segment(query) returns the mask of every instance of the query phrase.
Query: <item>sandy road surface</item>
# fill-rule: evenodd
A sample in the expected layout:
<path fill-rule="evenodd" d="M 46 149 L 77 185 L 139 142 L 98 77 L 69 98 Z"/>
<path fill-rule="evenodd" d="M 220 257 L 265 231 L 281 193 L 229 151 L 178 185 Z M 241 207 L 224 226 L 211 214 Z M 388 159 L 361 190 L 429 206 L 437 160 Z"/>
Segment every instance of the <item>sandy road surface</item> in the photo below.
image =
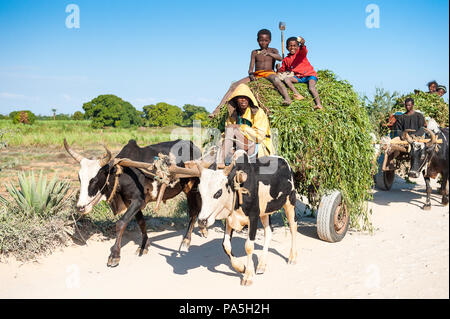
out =
<path fill-rule="evenodd" d="M 0 264 L 0 298 L 449 298 L 449 209 L 440 205 L 440 197 L 433 191 L 431 211 L 423 211 L 421 207 L 425 199 L 425 188 L 421 179 L 418 185 L 406 184 L 398 178 L 390 192 L 375 191 L 374 196 L 372 221 L 376 229 L 374 235 L 351 232 L 340 243 L 330 244 L 318 239 L 313 219 L 300 218 L 297 238 L 299 256 L 297 264 L 293 266 L 286 264 L 290 245 L 290 234 L 279 221 L 275 221 L 275 231 L 269 252 L 268 265 L 265 274 L 257 275 L 251 287 L 240 287 L 240 275 L 233 270 L 221 246 L 223 234 L 220 222 L 216 223 L 205 240 L 194 233 L 190 252 L 181 255 L 176 254 L 183 232 L 172 231 L 150 232 L 151 244 L 149 254 L 139 257 L 134 254 L 140 239 L 138 232 L 128 232 L 123 243 L 120 266 L 113 269 L 107 268 L 106 263 L 112 241 L 101 242 L 90 240 L 87 246 L 72 245 L 36 262 L 21 265 L 12 261 L 6 264 Z M 232 243 L 234 254 L 244 258 L 245 233 L 234 234 Z M 263 241 L 263 230 L 259 229 L 256 243 L 256 255 L 261 252 Z"/>

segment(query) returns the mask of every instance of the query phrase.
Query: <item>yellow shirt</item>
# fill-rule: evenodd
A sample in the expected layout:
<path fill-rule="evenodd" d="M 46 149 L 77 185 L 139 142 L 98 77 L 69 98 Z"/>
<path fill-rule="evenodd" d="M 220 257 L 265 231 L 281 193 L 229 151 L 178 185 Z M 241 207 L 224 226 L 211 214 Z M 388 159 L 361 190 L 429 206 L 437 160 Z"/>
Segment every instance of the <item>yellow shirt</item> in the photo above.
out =
<path fill-rule="evenodd" d="M 274 154 L 273 146 L 270 135 L 270 127 L 268 118 L 263 109 L 258 108 L 258 110 L 254 115 L 251 111 L 251 108 L 248 106 L 244 114 L 238 118 L 237 123 L 233 117 L 229 116 L 225 123 L 225 127 L 231 124 L 240 124 L 240 128 L 245 137 L 254 142 L 260 144 L 258 152 L 258 157 Z"/>

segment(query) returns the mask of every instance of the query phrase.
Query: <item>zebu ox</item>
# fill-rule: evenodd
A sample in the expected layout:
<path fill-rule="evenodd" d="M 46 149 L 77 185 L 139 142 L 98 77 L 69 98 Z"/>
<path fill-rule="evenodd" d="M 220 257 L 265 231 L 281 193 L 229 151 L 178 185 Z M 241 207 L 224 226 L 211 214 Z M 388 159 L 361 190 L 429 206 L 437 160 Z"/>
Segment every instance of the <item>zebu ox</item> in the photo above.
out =
<path fill-rule="evenodd" d="M 144 217 L 142 211 L 149 201 L 156 201 L 161 187 L 155 179 L 145 174 L 137 168 L 116 166 L 111 160 L 111 152 L 105 147 L 107 154 L 101 159 L 87 159 L 71 149 L 64 138 L 64 146 L 67 151 L 81 166 L 78 174 L 80 183 L 80 194 L 76 207 L 81 214 L 88 214 L 100 200 L 107 199 L 114 214 L 124 214 L 116 224 L 116 242 L 111 248 L 111 253 L 108 259 L 107 266 L 114 267 L 119 264 L 120 258 L 121 239 L 127 224 L 135 217 L 142 233 L 142 242 L 137 252 L 140 255 L 147 253 L 149 244 Z M 197 159 L 202 155 L 200 151 L 191 141 L 178 140 L 156 144 L 141 148 L 137 144 L 135 140 L 131 140 L 122 149 L 115 159 L 125 158 L 135 161 L 153 163 L 160 153 L 166 155 L 173 154 L 179 166 L 184 167 L 184 162 Z M 201 198 L 197 188 L 200 179 L 193 177 L 188 178 L 180 178 L 178 182 L 168 185 L 161 200 L 165 201 L 178 195 L 182 191 L 186 193 L 189 213 L 189 225 L 179 249 L 189 249 L 193 227 L 201 207 Z M 207 232 L 205 228 L 200 226 L 201 233 L 206 236 Z"/>
<path fill-rule="evenodd" d="M 199 216 L 199 224 L 208 227 L 212 225 L 216 219 L 226 219 L 226 229 L 223 243 L 223 247 L 230 260 L 234 269 L 244 274 L 240 285 L 248 285 L 252 284 L 254 269 L 252 257 L 258 222 L 260 218 L 264 227 L 265 238 L 263 252 L 257 267 L 257 273 L 264 273 L 266 266 L 267 253 L 272 234 L 269 219 L 269 215 L 284 207 L 289 223 L 291 235 L 291 248 L 288 263 L 294 265 L 297 255 L 295 237 L 297 230 L 297 225 L 294 219 L 296 196 L 292 171 L 288 163 L 283 158 L 275 156 L 268 156 L 257 159 L 255 163 L 250 163 L 247 154 L 243 151 L 236 151 L 232 164 L 223 170 L 214 170 L 205 168 L 199 165 L 200 177 L 199 189 L 202 199 L 202 206 Z M 240 231 L 245 225 L 249 226 L 248 236 L 245 246 L 247 261 L 246 266 L 239 262 L 232 254 L 231 241 L 233 230 Z"/>
<path fill-rule="evenodd" d="M 427 192 L 426 202 L 422 209 L 427 210 L 431 210 L 431 205 L 430 197 L 432 190 L 430 183 L 430 178 L 435 178 L 440 172 L 442 179 L 441 185 L 442 191 L 442 205 L 448 205 L 449 201 L 448 193 L 449 191 L 448 183 L 449 173 L 449 145 L 448 141 L 449 137 L 449 128 L 445 128 L 441 129 L 437 128 L 433 131 L 426 128 L 425 130 L 431 138 L 429 142 L 425 143 L 416 142 L 406 131 L 403 135 L 404 139 L 409 142 L 411 146 L 410 157 L 411 158 L 409 176 L 413 178 L 419 177 L 421 170 L 423 174 L 426 184 L 426 194 Z M 438 143 L 438 139 L 442 139 L 442 143 Z M 426 171 L 422 169 L 427 165 Z"/>

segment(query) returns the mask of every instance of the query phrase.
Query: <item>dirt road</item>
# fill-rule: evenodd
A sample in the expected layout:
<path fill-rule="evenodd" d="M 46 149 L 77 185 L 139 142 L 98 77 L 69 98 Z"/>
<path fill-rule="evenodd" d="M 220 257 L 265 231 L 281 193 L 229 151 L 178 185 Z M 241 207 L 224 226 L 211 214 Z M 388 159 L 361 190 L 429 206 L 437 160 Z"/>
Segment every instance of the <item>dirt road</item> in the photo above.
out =
<path fill-rule="evenodd" d="M 233 270 L 221 246 L 223 231 L 219 221 L 205 239 L 194 233 L 190 252 L 179 255 L 177 251 L 182 235 L 181 231 L 150 232 L 151 244 L 149 254 L 139 257 L 134 254 L 140 239 L 139 232 L 128 232 L 123 243 L 120 266 L 112 269 L 105 267 L 112 241 L 101 242 L 90 239 L 87 246 L 72 245 L 36 262 L 21 265 L 12 261 L 6 264 L 0 264 L 0 298 L 239 298 L 449 298 L 449 209 L 440 205 L 440 196 L 432 192 L 432 211 L 423 211 L 421 207 L 425 199 L 425 188 L 422 180 L 417 180 L 417 185 L 408 184 L 398 178 L 390 192 L 375 191 L 374 196 L 372 221 L 375 227 L 374 235 L 351 232 L 339 243 L 329 244 L 318 239 L 313 219 L 300 218 L 297 238 L 299 257 L 296 266 L 287 265 L 291 236 L 280 220 L 275 220 L 275 231 L 270 248 L 266 273 L 255 276 L 253 285 L 249 287 L 240 287 L 240 275 Z M 234 234 L 232 242 L 234 254 L 244 258 L 245 233 Z M 256 254 L 260 254 L 263 244 L 263 230 L 259 229 L 256 243 Z"/>

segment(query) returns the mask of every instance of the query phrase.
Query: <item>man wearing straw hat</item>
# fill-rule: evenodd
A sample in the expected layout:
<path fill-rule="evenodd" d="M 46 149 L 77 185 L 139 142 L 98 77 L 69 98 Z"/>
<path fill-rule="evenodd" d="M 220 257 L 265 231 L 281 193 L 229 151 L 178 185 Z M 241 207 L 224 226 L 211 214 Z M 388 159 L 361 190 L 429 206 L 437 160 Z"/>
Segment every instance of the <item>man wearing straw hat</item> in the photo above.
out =
<path fill-rule="evenodd" d="M 254 159 L 258 157 L 274 154 L 274 150 L 270 134 L 270 127 L 268 118 L 264 110 L 259 107 L 256 99 L 246 84 L 240 84 L 233 92 L 227 104 L 228 112 L 228 117 L 225 123 L 225 138 L 223 146 L 221 159 L 219 159 L 218 168 L 228 164 L 233 153 L 233 146 L 235 150 L 242 149 L 248 153 L 250 159 Z"/>

